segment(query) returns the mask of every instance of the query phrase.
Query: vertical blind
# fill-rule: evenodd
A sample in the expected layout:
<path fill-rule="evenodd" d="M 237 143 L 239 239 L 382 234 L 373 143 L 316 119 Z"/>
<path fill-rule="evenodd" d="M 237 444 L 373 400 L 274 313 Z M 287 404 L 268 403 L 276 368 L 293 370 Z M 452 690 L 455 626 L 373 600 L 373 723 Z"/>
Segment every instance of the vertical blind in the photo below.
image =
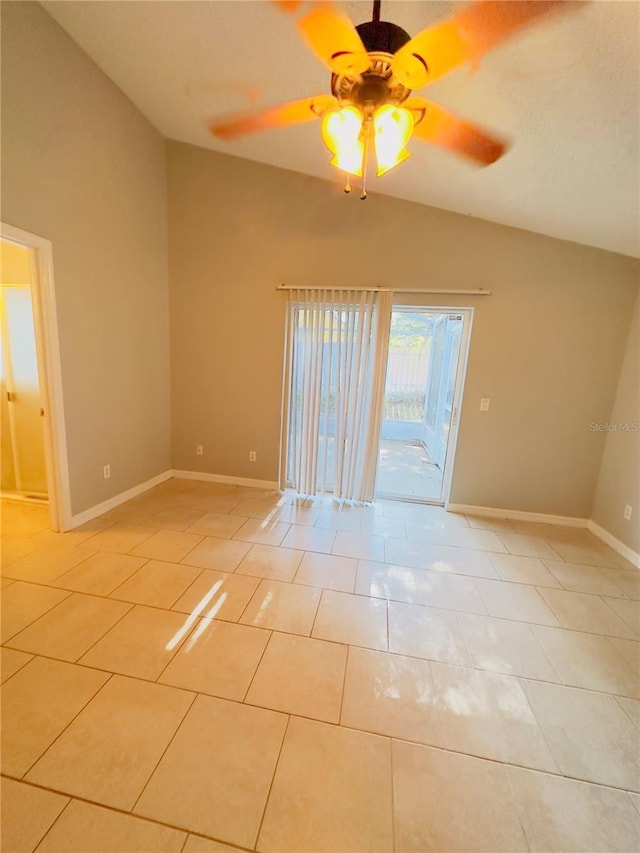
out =
<path fill-rule="evenodd" d="M 301 290 L 290 290 L 287 317 L 283 434 L 283 471 L 286 482 L 303 496 L 329 492 L 344 500 L 373 501 L 392 299 L 391 292 L 344 290 Z"/>

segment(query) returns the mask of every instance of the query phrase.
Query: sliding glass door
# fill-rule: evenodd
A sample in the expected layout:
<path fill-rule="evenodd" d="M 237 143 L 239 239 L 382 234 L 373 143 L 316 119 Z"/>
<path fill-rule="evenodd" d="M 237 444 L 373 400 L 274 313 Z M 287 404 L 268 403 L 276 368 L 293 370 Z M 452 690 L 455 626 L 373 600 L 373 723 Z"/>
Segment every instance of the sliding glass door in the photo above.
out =
<path fill-rule="evenodd" d="M 328 493 L 346 500 L 371 501 L 375 496 L 443 503 L 451 473 L 452 441 L 461 392 L 472 309 L 456 312 L 439 309 L 391 307 L 391 293 L 374 291 L 292 290 L 289 296 L 280 482 L 307 496 Z"/>
<path fill-rule="evenodd" d="M 449 433 L 453 411 L 453 403 L 463 318 L 459 315 L 438 315 L 435 321 L 432 348 L 432 356 L 427 383 L 427 398 L 425 410 L 426 443 L 432 462 L 443 471 L 446 457 Z"/>

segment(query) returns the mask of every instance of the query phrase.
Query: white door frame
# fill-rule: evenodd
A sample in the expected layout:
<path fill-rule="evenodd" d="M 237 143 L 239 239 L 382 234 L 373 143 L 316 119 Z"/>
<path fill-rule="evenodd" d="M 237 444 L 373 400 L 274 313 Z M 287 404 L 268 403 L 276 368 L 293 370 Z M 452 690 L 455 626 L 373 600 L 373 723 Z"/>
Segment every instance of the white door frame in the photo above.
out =
<path fill-rule="evenodd" d="M 0 223 L 0 235 L 3 240 L 28 249 L 30 261 L 34 322 L 41 395 L 45 412 L 44 423 L 44 436 L 49 504 L 52 526 L 55 531 L 71 530 L 71 509 L 68 462 L 63 402 L 60 353 L 54 285 L 52 243 L 44 238 L 8 224 Z"/>

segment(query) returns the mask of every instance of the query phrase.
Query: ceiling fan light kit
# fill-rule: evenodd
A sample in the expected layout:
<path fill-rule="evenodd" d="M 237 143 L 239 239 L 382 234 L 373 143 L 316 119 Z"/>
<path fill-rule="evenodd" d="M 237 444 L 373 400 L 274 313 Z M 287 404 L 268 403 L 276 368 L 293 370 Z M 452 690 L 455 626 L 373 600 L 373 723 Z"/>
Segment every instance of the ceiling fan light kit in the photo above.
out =
<path fill-rule="evenodd" d="M 281 127 L 321 118 L 322 139 L 332 155 L 331 164 L 348 174 L 344 192 L 351 192 L 350 175 L 363 179 L 361 198 L 366 198 L 366 181 L 369 162 L 375 157 L 378 178 L 411 156 L 406 146 L 412 137 L 448 150 L 484 167 L 498 160 L 507 151 L 507 142 L 480 127 L 455 116 L 427 99 L 412 95 L 413 90 L 429 85 L 467 62 L 477 63 L 484 55 L 552 11 L 576 9 L 582 3 L 566 0 L 477 0 L 444 21 L 423 30 L 413 38 L 397 24 L 380 20 L 380 0 L 374 0 L 372 20 L 355 26 L 335 5 L 326 2 L 316 6 L 296 21 L 299 32 L 317 58 L 331 71 L 331 95 L 321 95 L 215 122 L 210 131 L 219 138 L 228 139 L 274 127 Z M 297 12 L 300 3 L 277 3 L 291 13 Z"/>

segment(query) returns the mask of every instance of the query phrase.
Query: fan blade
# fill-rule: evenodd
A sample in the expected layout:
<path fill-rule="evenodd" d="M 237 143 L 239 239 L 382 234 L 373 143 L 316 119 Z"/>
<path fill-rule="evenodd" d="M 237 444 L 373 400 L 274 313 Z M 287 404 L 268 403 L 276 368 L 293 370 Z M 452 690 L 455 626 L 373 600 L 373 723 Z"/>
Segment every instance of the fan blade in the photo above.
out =
<path fill-rule="evenodd" d="M 309 121 L 322 116 L 326 111 L 337 106 L 337 99 L 330 95 L 323 94 L 312 97 L 285 103 L 256 112 L 245 112 L 232 117 L 215 121 L 209 126 L 213 135 L 224 140 L 234 139 L 240 136 L 274 128 L 278 128 Z"/>
<path fill-rule="evenodd" d="M 467 61 L 475 62 L 501 43 L 534 23 L 549 13 L 578 8 L 584 3 L 572 0 L 497 0 L 480 0 L 452 17 L 422 31 L 396 52 L 391 62 L 392 69 L 400 81 L 409 88 L 418 89 L 437 80 Z"/>
<path fill-rule="evenodd" d="M 359 34 L 348 16 L 329 4 L 323 4 L 305 15 L 297 21 L 297 25 L 304 40 L 324 65 L 337 74 L 354 78 L 370 67 L 370 60 Z"/>
<path fill-rule="evenodd" d="M 406 101 L 401 105 L 413 112 L 415 123 L 412 136 L 443 148 L 470 159 L 482 166 L 486 166 L 498 160 L 506 151 L 508 147 L 506 142 L 490 135 L 483 129 L 451 114 L 439 106 L 423 98 L 416 97 Z"/>

